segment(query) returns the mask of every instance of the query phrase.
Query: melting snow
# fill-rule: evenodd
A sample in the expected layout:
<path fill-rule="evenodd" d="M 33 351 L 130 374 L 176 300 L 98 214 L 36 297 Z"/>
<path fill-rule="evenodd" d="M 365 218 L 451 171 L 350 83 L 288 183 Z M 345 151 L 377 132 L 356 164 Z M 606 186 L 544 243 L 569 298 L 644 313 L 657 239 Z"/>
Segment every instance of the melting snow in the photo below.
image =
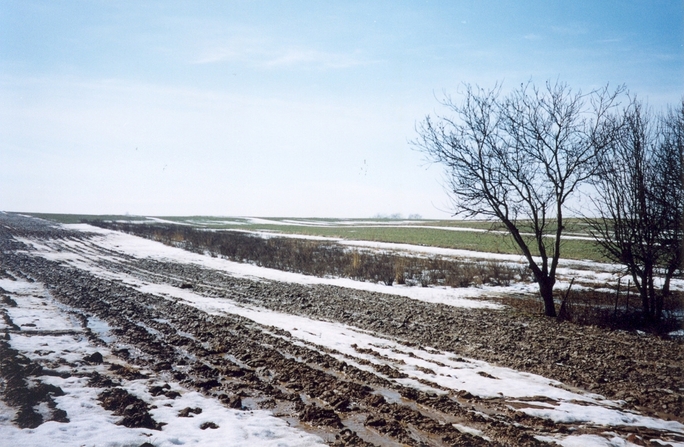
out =
<path fill-rule="evenodd" d="M 65 394 L 54 398 L 58 408 L 66 411 L 70 422 L 66 423 L 48 421 L 34 429 L 20 429 L 12 424 L 14 410 L 0 403 L 0 444 L 8 446 L 52 446 L 56 447 L 91 446 L 124 447 L 149 442 L 159 447 L 183 445 L 216 447 L 225 446 L 320 446 L 325 444 L 318 437 L 288 426 L 287 422 L 274 417 L 267 411 L 239 411 L 226 408 L 217 401 L 185 388 L 174 382 L 168 382 L 172 389 L 180 393 L 180 397 L 172 400 L 164 396 L 152 396 L 148 390 L 151 385 L 165 383 L 153 375 L 149 379 L 123 380 L 122 387 L 155 407 L 149 411 L 156 421 L 166 423 L 161 431 L 138 428 L 129 428 L 114 424 L 121 418 L 103 409 L 96 400 L 102 389 L 85 386 L 89 378 L 72 376 L 67 378 L 48 376 L 38 377 L 42 382 L 60 387 Z M 85 364 L 82 358 L 97 351 L 103 354 L 106 361 L 120 362 L 107 348 L 91 345 L 83 334 L 79 323 L 71 318 L 49 296 L 40 284 L 21 281 L 0 280 L 0 286 L 12 293 L 19 306 L 9 309 L 12 317 L 26 318 L 34 312 L 35 330 L 67 330 L 73 332 L 68 335 L 24 335 L 17 333 L 11 334 L 10 345 L 34 361 L 62 363 L 57 371 L 68 369 L 59 359 L 75 364 L 80 373 L 97 371 L 104 374 L 106 366 Z M 192 418 L 179 418 L 178 412 L 187 407 L 201 407 L 202 413 Z M 212 421 L 220 428 L 201 430 L 200 424 Z"/>
<path fill-rule="evenodd" d="M 518 410 L 530 415 L 568 423 L 586 423 L 603 426 L 640 426 L 684 435 L 684 425 L 620 410 L 620 402 L 608 400 L 599 395 L 570 390 L 561 383 L 544 377 L 495 366 L 485 362 L 457 357 L 451 353 L 407 346 L 400 341 L 380 337 L 346 325 L 276 312 L 252 306 L 242 306 L 230 300 L 204 297 L 190 290 L 143 281 L 131 275 L 108 271 L 96 264 L 100 259 L 118 262 L 117 258 L 129 256 L 195 264 L 237 275 L 308 284 L 329 284 L 399 294 L 413 298 L 468 307 L 495 307 L 491 303 L 460 298 L 443 289 L 389 287 L 342 279 L 317 278 L 241 264 L 192 253 L 141 238 L 83 225 L 71 225 L 73 229 L 97 232 L 99 236 L 87 241 L 64 240 L 41 243 L 25 240 L 36 247 L 38 255 L 67 262 L 103 278 L 119 280 L 143 292 L 151 293 L 166 299 L 173 297 L 213 314 L 236 314 L 266 326 L 274 326 L 289 332 L 297 343 L 334 350 L 333 355 L 360 368 L 372 370 L 367 363 L 388 365 L 409 376 L 395 381 L 408 386 L 443 393 L 443 389 L 458 391 L 463 390 L 483 398 L 497 398 L 517 404 Z M 187 390 L 182 390 L 183 400 L 176 401 L 177 407 L 196 406 L 207 407 L 206 416 L 226 430 L 199 433 L 195 429 L 200 419 L 171 424 L 152 438 L 155 445 L 171 445 L 182 439 L 184 443 L 207 445 L 258 445 L 315 445 L 319 439 L 291 429 L 265 412 L 236 412 Z M 71 445 L 90 442 L 93 435 L 102 433 L 102 440 L 140 439 L 141 433 L 150 431 L 127 429 L 112 425 L 112 418 L 93 402 L 93 392 L 77 379 L 52 378 L 55 384 L 62 387 L 68 395 L 58 398 L 60 407 L 66 409 L 75 422 L 68 424 L 46 423 L 34 431 L 13 429 L 0 419 L 0 425 L 12 441 L 20 444 L 34 433 L 51 441 L 51 445 Z M 54 318 L 48 316 L 57 307 L 43 309 L 39 303 L 39 285 L 18 285 L 3 279 L 0 286 L 24 299 L 29 310 L 15 308 L 10 315 L 18 321 L 44 322 L 51 327 L 66 327 L 74 323 L 55 314 Z M 586 445 L 606 446 L 629 445 L 619 437 L 611 439 L 593 435 L 544 437 L 563 446 Z M 51 337 L 50 350 L 72 359 L 63 343 L 74 343 L 72 350 L 87 352 L 90 348 L 64 336 L 60 338 Z M 27 352 L 38 351 L 49 342 L 37 337 L 12 337 L 13 346 Z M 161 401 L 153 415 L 161 423 L 175 416 L 176 407 L 169 409 Z M 145 383 L 129 383 L 132 391 L 154 404 L 157 398 L 145 394 Z M 107 333 L 107 327 L 93 319 L 90 326 L 99 333 Z M 111 251 L 106 256 L 89 243 Z M 535 396 L 545 396 L 544 402 L 535 402 Z"/>
<path fill-rule="evenodd" d="M 168 262 L 189 263 L 221 271 L 235 276 L 270 280 L 308 285 L 323 284 L 375 292 L 392 294 L 432 303 L 441 303 L 461 307 L 496 309 L 502 307 L 498 304 L 482 300 L 468 299 L 468 297 L 480 297 L 500 292 L 502 288 L 490 287 L 457 289 L 445 287 L 429 287 L 389 286 L 343 278 L 324 278 L 261 267 L 245 263 L 240 263 L 190 252 L 182 249 L 165 245 L 161 243 L 119 232 L 99 228 L 83 224 L 72 224 L 65 227 L 99 234 L 88 241 L 104 249 L 113 251 L 122 255 L 153 259 Z M 84 259 L 70 252 L 54 250 L 41 243 L 26 239 L 20 239 L 25 243 L 33 245 L 37 248 L 42 248 L 51 259 L 69 261 L 78 266 L 84 263 Z M 100 256 L 80 241 L 67 240 L 58 242 L 85 252 L 90 252 L 95 256 Z"/>

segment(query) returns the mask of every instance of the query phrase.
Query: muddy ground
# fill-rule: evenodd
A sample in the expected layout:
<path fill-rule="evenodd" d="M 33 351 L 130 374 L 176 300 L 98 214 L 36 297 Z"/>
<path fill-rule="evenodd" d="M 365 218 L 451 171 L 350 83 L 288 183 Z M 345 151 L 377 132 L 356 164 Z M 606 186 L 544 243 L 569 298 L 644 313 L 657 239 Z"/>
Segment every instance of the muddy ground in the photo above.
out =
<path fill-rule="evenodd" d="M 44 283 L 56 300 L 78 311 L 85 324 L 91 314 L 109 323 L 118 341 L 132 347 L 114 352 L 134 365 L 155 371 L 212 396 L 234 409 L 269 409 L 292 424 L 320 435 L 332 445 L 546 445 L 533 436 L 543 433 L 601 433 L 601 427 L 569 425 L 529 416 L 496 399 L 480 399 L 467 393 L 438 394 L 419 391 L 388 380 L 398 373 L 389 367 L 370 373 L 331 356 L 325 349 L 294 343 L 289 333 L 233 315 L 211 315 L 180 301 L 143 293 L 117 281 L 98 278 L 88 272 L 32 255 L 30 248 L 13 237 L 38 239 L 83 238 L 83 233 L 70 232 L 37 220 L 0 214 L 0 275 L 7 278 L 21 278 Z M 430 347 L 555 379 L 568 385 L 626 402 L 625 407 L 656 417 L 684 422 L 684 345 L 681 341 L 591 327 L 582 327 L 512 310 L 466 309 L 375 293 L 329 286 L 311 286 L 236 278 L 217 271 L 189 265 L 130 258 L 101 266 L 111 271 L 124 271 L 147 281 L 188 288 L 203 296 L 230 300 L 297 315 L 343 323 L 410 345 Z M 29 409 L 37 401 L 49 402 L 58 390 L 39 390 L 38 395 L 27 395 L 20 379 L 45 374 L 45 367 L 29 362 L 0 340 L 4 402 L 26 413 L 22 423 L 29 427 L 42 422 Z M 128 406 L 138 410 L 130 418 L 155 429 L 155 421 L 146 419 L 144 401 L 117 408 L 117 398 L 115 382 L 93 378 L 94 385 L 102 388 L 102 403 L 123 414 Z M 611 431 L 636 443 L 648 444 L 649 430 L 636 427 L 611 427 Z M 7 340 L 17 331 L 31 330 L 12 323 L 4 312 Z M 488 439 L 460 431 L 454 423 L 478 428 Z M 8 297 L 0 299 L 0 311 L 12 305 Z M 51 417 L 69 419 L 55 407 Z M 90 332 L 96 343 L 106 343 Z M 112 369 L 114 376 L 128 373 Z"/>

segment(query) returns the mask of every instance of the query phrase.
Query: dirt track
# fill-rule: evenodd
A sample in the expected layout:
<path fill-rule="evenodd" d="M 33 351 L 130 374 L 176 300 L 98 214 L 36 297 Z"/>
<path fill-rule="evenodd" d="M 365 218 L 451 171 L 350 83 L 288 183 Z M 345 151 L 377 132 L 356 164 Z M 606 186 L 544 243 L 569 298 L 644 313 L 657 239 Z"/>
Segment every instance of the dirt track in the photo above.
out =
<path fill-rule="evenodd" d="M 603 427 L 557 423 L 523 414 L 503 399 L 481 399 L 468 393 L 431 393 L 396 383 L 402 373 L 388 365 L 370 370 L 354 366 L 327 348 L 296 342 L 289 332 L 261 325 L 237 315 L 210 314 L 177 299 L 142 292 L 120 282 L 97 277 L 88 272 L 32 255 L 29 247 L 13 240 L 13 236 L 45 240 L 85 237 L 79 233 L 72 233 L 32 220 L 2 214 L 0 234 L 0 275 L 43 282 L 54 298 L 80 312 L 85 325 L 89 316 L 96 316 L 112 326 L 117 342 L 131 347 L 116 351 L 121 358 L 212 395 L 231 408 L 269 409 L 292 424 L 318 434 L 334 445 L 542 445 L 535 435 L 557 433 L 602 433 Z M 586 328 L 504 311 L 465 309 L 422 302 L 400 297 L 327 286 L 309 286 L 235 278 L 215 270 L 190 265 L 117 257 L 117 262 L 104 261 L 98 266 L 111 272 L 124 272 L 151 283 L 187 287 L 200 296 L 229 300 L 311 318 L 344 323 L 389 338 L 400 339 L 407 346 L 426 346 L 542 375 L 611 398 L 627 401 L 624 407 L 661 418 L 684 421 L 684 344 L 651 336 Z M 640 427 L 610 427 L 625 439 L 633 432 L 646 439 L 657 434 Z M 463 432 L 453 423 L 477 428 L 489 439 Z M 113 387 L 103 380 L 103 392 Z M 14 326 L 7 334 L 25 329 Z M 112 369 L 113 377 L 126 373 Z M 85 329 L 99 344 L 104 342 Z M 6 299 L 0 306 L 11 306 Z"/>

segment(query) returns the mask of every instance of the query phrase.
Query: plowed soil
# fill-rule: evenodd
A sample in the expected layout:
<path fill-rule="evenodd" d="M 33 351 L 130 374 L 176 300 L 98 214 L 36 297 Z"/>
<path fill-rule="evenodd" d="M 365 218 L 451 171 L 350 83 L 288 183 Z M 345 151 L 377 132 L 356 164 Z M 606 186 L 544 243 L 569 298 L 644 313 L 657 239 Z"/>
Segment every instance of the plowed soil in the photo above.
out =
<path fill-rule="evenodd" d="M 88 234 L 69 231 L 39 220 L 0 214 L 0 276 L 42 282 L 56 300 L 77 311 L 85 323 L 91 315 L 107 322 L 118 345 L 127 344 L 128 349 L 111 348 L 124 360 L 156 372 L 222 401 L 226 407 L 241 409 L 267 409 L 296 426 L 319 435 L 331 445 L 546 445 L 534 436 L 562 433 L 601 434 L 606 428 L 560 422 L 529 416 L 502 399 L 482 399 L 469 393 L 424 391 L 396 382 L 402 372 L 387 365 L 373 369 L 360 369 L 326 349 L 301 343 L 279 328 L 264 326 L 237 315 L 213 314 L 171 297 L 164 299 L 113 279 L 106 279 L 61 262 L 33 255 L 31 247 L 19 241 L 22 237 L 39 241 L 88 239 Z M 397 296 L 320 285 L 312 286 L 238 278 L 199 266 L 118 256 L 116 263 L 104 259 L 99 267 L 112 272 L 123 272 L 149 282 L 186 288 L 198 295 L 315 319 L 342 323 L 411 346 L 428 347 L 559 380 L 567 385 L 622 401 L 623 408 L 663 419 L 684 422 L 684 346 L 681 341 L 557 322 L 541 316 L 518 313 L 510 308 L 499 310 L 467 309 L 422 302 Z M 1 368 L 4 386 L 2 400 L 26 413 L 18 423 L 28 428 L 42 423 L 41 415 L 30 412 L 37 401 L 49 404 L 60 389 L 22 390 L 21 379 L 37 375 L 41 366 L 18 360 L 6 342 L 0 341 Z M 93 382 L 104 389 L 100 397 L 104 407 L 118 412 L 129 423 L 161 430 L 165 429 L 146 414 L 146 405 L 118 390 L 114 381 Z M 609 430 L 622 438 L 646 445 L 654 434 L 644 427 L 618 426 Z M 6 338 L 31 328 L 20 327 L 6 319 Z M 0 312 L 12 305 L 9 296 L 0 302 Z M 69 419 L 55 408 L 49 417 Z M 87 329 L 96 343 L 109 344 Z M 184 417 L 192 417 L 194 409 L 188 408 Z M 475 427 L 479 434 L 458 427 Z"/>

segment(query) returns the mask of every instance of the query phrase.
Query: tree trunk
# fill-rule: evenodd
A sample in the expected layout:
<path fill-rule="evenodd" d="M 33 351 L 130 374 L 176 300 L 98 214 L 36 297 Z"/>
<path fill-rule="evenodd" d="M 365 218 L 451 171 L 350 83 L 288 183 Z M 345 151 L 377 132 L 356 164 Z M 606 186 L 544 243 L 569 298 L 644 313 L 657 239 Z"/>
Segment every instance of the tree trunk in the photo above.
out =
<path fill-rule="evenodd" d="M 542 278 L 538 280 L 540 290 L 540 294 L 544 302 L 545 316 L 552 317 L 557 317 L 553 296 L 553 288 L 555 280 L 548 278 Z"/>
<path fill-rule="evenodd" d="M 648 319 L 650 314 L 650 310 L 647 283 L 646 273 L 639 273 L 638 276 L 635 274 L 633 275 L 635 283 L 636 288 L 639 293 L 642 304 L 642 311 L 644 318 Z"/>
<path fill-rule="evenodd" d="M 663 292 L 659 293 L 656 293 L 655 314 L 655 321 L 659 323 L 661 322 L 662 318 L 663 310 L 664 296 Z"/>
<path fill-rule="evenodd" d="M 656 316 L 659 322 L 662 317 L 663 306 L 665 299 L 669 298 L 670 292 L 670 281 L 676 269 L 676 264 L 672 264 L 668 269 L 666 273 L 664 283 L 662 287 L 662 290 L 657 303 L 657 311 Z"/>
<path fill-rule="evenodd" d="M 640 290 L 640 295 L 642 302 L 642 312 L 646 320 L 650 320 L 650 309 L 647 289 L 645 287 Z"/>
<path fill-rule="evenodd" d="M 654 285 L 653 271 L 649 272 L 648 283 L 648 291 L 650 306 L 650 312 L 649 317 L 652 322 L 657 322 L 657 300 L 658 300 Z"/>

